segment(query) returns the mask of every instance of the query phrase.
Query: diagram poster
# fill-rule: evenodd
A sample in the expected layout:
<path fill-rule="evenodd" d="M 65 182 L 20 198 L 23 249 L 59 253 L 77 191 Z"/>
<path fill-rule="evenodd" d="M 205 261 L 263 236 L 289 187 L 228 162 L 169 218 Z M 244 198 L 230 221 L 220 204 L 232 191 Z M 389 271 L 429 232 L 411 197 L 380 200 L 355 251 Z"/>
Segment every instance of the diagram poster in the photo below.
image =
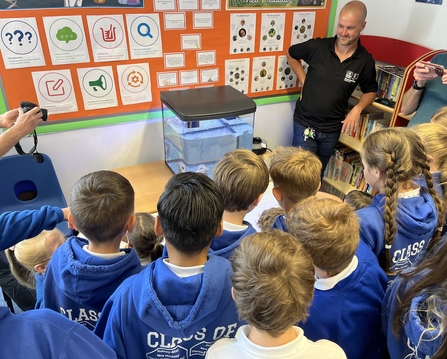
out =
<path fill-rule="evenodd" d="M 325 8 L 326 4 L 326 0 L 227 0 L 227 10 L 240 8 L 255 9 L 263 10 L 276 8 L 279 9 L 283 9 L 296 10 L 297 8 L 304 7 L 308 8 L 310 7 L 321 8 Z"/>
<path fill-rule="evenodd" d="M 80 8 L 96 7 L 97 8 L 114 8 L 119 7 L 123 9 L 133 7 L 143 7 L 144 3 L 143 0 L 43 0 L 4 0 L 0 6 L 0 10 L 13 9 L 41 9 L 70 7 L 75 9 Z"/>
<path fill-rule="evenodd" d="M 301 43 L 313 38 L 314 31 L 315 25 L 315 12 L 295 12 L 293 17 L 293 21 L 291 41 L 291 45 Z"/>
<path fill-rule="evenodd" d="M 276 83 L 276 90 L 282 90 L 287 89 L 296 88 L 297 81 L 297 77 L 289 65 L 287 59 L 285 55 L 278 57 L 278 62 L 276 78 L 277 78 Z"/>
<path fill-rule="evenodd" d="M 225 85 L 229 85 L 233 87 L 242 93 L 247 94 L 248 92 L 248 82 L 250 71 L 250 62 L 248 58 L 243 59 L 225 60 Z"/>
<path fill-rule="evenodd" d="M 45 62 L 44 58 L 39 33 L 36 31 L 37 27 L 36 18 L 22 18 L 20 19 L 0 19 L 0 38 L 1 36 L 0 47 L 4 63 L 6 69 L 21 68 L 40 66 L 44 66 Z"/>
<path fill-rule="evenodd" d="M 265 57 L 257 57 L 253 58 L 252 74 L 252 84 L 251 89 L 252 93 L 260 92 L 269 91 L 273 90 L 273 85 L 275 66 L 275 56 L 267 56 Z"/>
<path fill-rule="evenodd" d="M 256 29 L 256 14 L 252 13 L 246 13 L 242 14 L 231 14 L 230 19 L 230 54 L 250 53 L 254 52 L 255 37 Z"/>
<path fill-rule="evenodd" d="M 260 37 L 260 47 L 259 51 L 262 52 L 283 51 L 284 36 L 285 18 L 285 13 L 262 13 L 262 21 Z"/>

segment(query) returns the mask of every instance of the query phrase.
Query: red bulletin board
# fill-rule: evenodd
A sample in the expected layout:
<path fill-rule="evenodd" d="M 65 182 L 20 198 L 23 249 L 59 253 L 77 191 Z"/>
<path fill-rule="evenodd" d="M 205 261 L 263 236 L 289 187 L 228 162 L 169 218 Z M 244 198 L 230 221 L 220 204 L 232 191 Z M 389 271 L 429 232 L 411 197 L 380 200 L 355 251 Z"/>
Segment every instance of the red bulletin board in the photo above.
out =
<path fill-rule="evenodd" d="M 1 19 L 12 19 L 35 18 L 46 66 L 39 66 L 7 69 L 4 60 L 0 59 L 1 78 L 3 89 L 4 102 L 8 108 L 17 108 L 21 100 L 39 103 L 32 76 L 33 72 L 66 70 L 70 72 L 78 110 L 73 112 L 50 114 L 49 121 L 78 120 L 129 114 L 160 109 L 160 91 L 201 87 L 210 85 L 217 86 L 225 85 L 225 60 L 250 58 L 250 70 L 255 57 L 272 56 L 276 57 L 275 66 L 277 66 L 278 56 L 284 55 L 291 43 L 293 17 L 295 12 L 315 12 L 315 21 L 313 37 L 326 37 L 332 1 L 328 0 L 324 7 L 299 7 L 292 9 L 274 9 L 268 8 L 233 10 L 227 10 L 225 1 L 220 0 L 220 10 L 212 11 L 213 27 L 194 29 L 193 22 L 193 12 L 201 12 L 202 1 L 198 1 L 198 10 L 191 11 L 179 10 L 169 11 L 169 13 L 185 13 L 185 29 L 165 29 L 164 12 L 154 10 L 154 1 L 145 0 L 144 7 L 136 8 L 130 6 L 117 8 L 85 7 L 21 10 L 0 10 Z M 89 32 L 87 15 L 98 16 L 122 15 L 126 26 L 126 14 L 158 14 L 159 18 L 163 54 L 184 53 L 184 68 L 165 68 L 166 57 L 131 59 L 130 52 L 130 40 L 126 29 L 125 34 L 127 41 L 128 60 L 104 62 L 95 62 Z M 90 61 L 82 63 L 53 65 L 43 18 L 48 16 L 67 17 L 81 15 Z M 84 104 L 78 70 L 84 68 L 112 68 L 118 106 L 86 109 Z M 148 63 L 152 96 L 152 101 L 124 105 L 120 95 L 117 66 L 122 65 Z M 253 53 L 230 54 L 230 14 L 256 13 L 256 39 Z M 260 52 L 259 48 L 262 13 L 285 13 L 285 21 L 283 51 Z M 177 77 L 184 71 L 199 74 L 199 83 L 164 87 L 158 87 L 157 73 L 176 73 Z M 250 90 L 246 94 L 253 98 L 297 93 L 299 88 L 276 90 L 276 79 L 274 79 L 274 87 L 268 91 L 254 93 Z M 202 52 L 214 52 L 216 61 L 215 65 L 197 66 L 197 51 Z M 200 49 L 182 49 L 183 37 L 200 33 Z M 200 72 L 206 68 L 218 70 L 218 80 L 210 83 L 200 83 Z"/>

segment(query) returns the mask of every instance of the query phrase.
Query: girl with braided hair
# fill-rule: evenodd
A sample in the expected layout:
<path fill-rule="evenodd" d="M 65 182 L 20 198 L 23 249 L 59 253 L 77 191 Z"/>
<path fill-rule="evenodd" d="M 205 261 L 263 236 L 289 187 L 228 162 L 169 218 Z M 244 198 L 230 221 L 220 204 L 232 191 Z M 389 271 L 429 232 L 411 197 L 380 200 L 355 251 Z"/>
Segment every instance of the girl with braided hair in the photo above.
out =
<path fill-rule="evenodd" d="M 391 280 L 401 271 L 418 263 L 423 258 L 426 251 L 434 246 L 439 240 L 444 220 L 443 207 L 434 187 L 433 180 L 424 145 L 420 137 L 414 132 L 406 128 L 391 128 L 372 133 L 365 139 L 360 153 L 364 167 L 365 180 L 379 193 L 373 199 L 372 204 L 356 212 L 360 220 L 360 237 L 373 251 L 378 258 L 381 265 Z M 420 178 L 419 183 L 425 183 L 425 187 L 415 182 L 415 178 Z"/>

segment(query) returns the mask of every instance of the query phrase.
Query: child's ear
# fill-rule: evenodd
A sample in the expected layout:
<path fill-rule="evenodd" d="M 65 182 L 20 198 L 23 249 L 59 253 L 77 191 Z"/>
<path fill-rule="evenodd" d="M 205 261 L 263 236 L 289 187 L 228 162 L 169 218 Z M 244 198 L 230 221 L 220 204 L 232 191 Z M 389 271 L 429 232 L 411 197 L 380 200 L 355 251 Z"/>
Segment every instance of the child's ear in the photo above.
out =
<path fill-rule="evenodd" d="M 234 289 L 235 288 L 231 287 L 231 293 L 233 300 L 235 299 L 234 296 Z"/>
<path fill-rule="evenodd" d="M 126 223 L 125 230 L 126 228 L 127 232 L 132 232 L 136 224 L 136 216 L 134 213 L 133 215 L 129 217 L 128 221 Z"/>
<path fill-rule="evenodd" d="M 321 188 L 321 182 L 320 180 L 319 185 L 317 191 L 318 192 Z"/>
<path fill-rule="evenodd" d="M 68 225 L 70 229 L 74 229 L 74 230 L 78 231 L 77 227 L 74 221 L 74 219 L 70 211 L 68 214 L 68 219 L 67 217 L 69 224 L 70 225 Z"/>
<path fill-rule="evenodd" d="M 256 207 L 260 202 L 264 194 L 262 194 L 264 193 L 260 194 L 256 200 L 254 201 L 252 205 L 254 206 L 252 207 Z"/>
<path fill-rule="evenodd" d="M 283 195 L 281 189 L 278 187 L 273 187 L 272 190 L 273 195 L 278 202 L 279 204 L 283 199 Z"/>
<path fill-rule="evenodd" d="M 221 220 L 220 224 L 217 230 L 215 237 L 218 237 L 222 235 L 223 233 L 223 220 Z"/>
<path fill-rule="evenodd" d="M 34 266 L 35 271 L 41 274 L 45 273 L 45 272 L 47 265 L 45 264 L 39 264 Z"/>
<path fill-rule="evenodd" d="M 155 219 L 154 227 L 154 231 L 157 236 L 162 236 L 163 234 L 163 230 L 158 216 L 156 216 Z"/>

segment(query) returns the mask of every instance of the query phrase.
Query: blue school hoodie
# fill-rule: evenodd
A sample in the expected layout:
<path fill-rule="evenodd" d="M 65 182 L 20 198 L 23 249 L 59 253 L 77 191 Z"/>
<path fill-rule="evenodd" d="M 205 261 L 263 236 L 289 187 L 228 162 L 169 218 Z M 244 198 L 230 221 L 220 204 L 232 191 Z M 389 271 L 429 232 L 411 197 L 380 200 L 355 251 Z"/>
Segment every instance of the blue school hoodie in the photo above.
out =
<path fill-rule="evenodd" d="M 391 359 L 412 358 L 430 358 L 434 355 L 441 345 L 445 337 L 445 333 L 439 333 L 439 328 L 432 331 L 426 331 L 423 319 L 418 316 L 418 309 L 424 306 L 425 295 L 419 295 L 412 300 L 408 319 L 404 326 L 400 331 L 398 337 L 395 337 L 392 330 L 392 322 L 396 308 L 399 304 L 397 296 L 399 291 L 401 297 L 406 290 L 412 284 L 407 281 L 403 288 L 399 289 L 402 279 L 398 276 L 390 285 L 385 294 L 383 305 L 383 330 L 386 336 L 388 348 Z M 434 320 L 433 325 L 436 327 L 438 321 Z M 445 308 L 441 311 L 445 312 Z"/>
<path fill-rule="evenodd" d="M 231 231 L 224 229 L 223 234 L 220 236 L 213 239 L 209 252 L 209 254 L 220 256 L 224 258 L 229 259 L 232 255 L 235 249 L 239 246 L 242 239 L 248 235 L 256 233 L 255 229 L 249 222 L 243 221 L 243 224 L 247 226 L 246 230 L 236 231 Z"/>
<path fill-rule="evenodd" d="M 12 246 L 25 239 L 31 238 L 36 236 L 44 230 L 52 230 L 58 224 L 64 220 L 64 215 L 62 211 L 59 207 L 49 206 L 44 206 L 39 210 L 28 210 L 2 213 L 0 216 L 0 250 L 3 250 Z"/>
<path fill-rule="evenodd" d="M 126 280 L 107 302 L 94 332 L 105 341 L 117 354 L 119 358 L 144 358 L 148 359 L 175 358 L 203 359 L 209 347 L 217 340 L 224 337 L 229 338 L 234 337 L 239 326 L 246 323 L 239 320 L 236 307 L 231 295 L 231 266 L 229 260 L 216 256 L 210 256 L 204 267 L 204 272 L 190 277 L 180 278 L 170 270 L 161 258 L 153 262 L 140 273 Z"/>
<path fill-rule="evenodd" d="M 429 194 L 426 188 L 420 187 L 420 196 L 399 199 L 396 217 L 398 230 L 396 234 L 390 251 L 391 263 L 391 272 L 398 272 L 418 263 L 423 257 L 429 242 L 437 230 L 437 222 L 438 216 L 435 204 L 433 199 Z M 385 201 L 385 194 L 379 194 L 373 197 L 372 203 L 368 206 L 356 212 L 360 220 L 360 239 L 369 246 L 378 258 L 380 257 L 385 248 L 384 235 L 384 229 L 383 208 Z"/>
<path fill-rule="evenodd" d="M 76 359 L 82 358 L 97 359 L 111 359 L 116 358 L 116 354 L 104 343 L 92 333 L 80 325 L 65 318 L 59 314 L 47 309 L 35 310 L 27 311 L 19 315 L 12 314 L 7 307 L 0 307 L 0 358 L 28 359 L 31 358 L 53 358 Z"/>
<path fill-rule="evenodd" d="M 78 237 L 71 237 L 55 251 L 44 274 L 44 288 L 42 302 L 39 308 L 49 308 L 61 313 L 70 319 L 84 325 L 92 331 L 105 303 L 121 283 L 128 277 L 141 271 L 142 267 L 137 253 L 132 249 L 121 249 L 127 254 L 111 259 L 107 259 L 90 255 L 82 247 L 89 244 L 86 240 Z"/>
<path fill-rule="evenodd" d="M 278 216 L 277 216 L 271 228 L 273 229 L 277 229 L 286 232 L 288 232 L 288 229 L 286 223 L 286 219 L 285 215 L 280 215 Z"/>
<path fill-rule="evenodd" d="M 385 339 L 381 331 L 381 317 L 382 303 L 387 284 L 387 277 L 379 265 L 377 259 L 371 251 L 364 243 L 360 242 L 356 255 L 358 262 L 357 268 L 347 277 L 338 282 L 333 288 L 325 290 L 315 288 L 314 297 L 309 310 L 309 315 L 306 321 L 298 324 L 304 331 L 307 338 L 313 341 L 325 339 L 335 342 L 343 349 L 349 359 L 376 359 L 381 357 L 385 347 Z"/>

